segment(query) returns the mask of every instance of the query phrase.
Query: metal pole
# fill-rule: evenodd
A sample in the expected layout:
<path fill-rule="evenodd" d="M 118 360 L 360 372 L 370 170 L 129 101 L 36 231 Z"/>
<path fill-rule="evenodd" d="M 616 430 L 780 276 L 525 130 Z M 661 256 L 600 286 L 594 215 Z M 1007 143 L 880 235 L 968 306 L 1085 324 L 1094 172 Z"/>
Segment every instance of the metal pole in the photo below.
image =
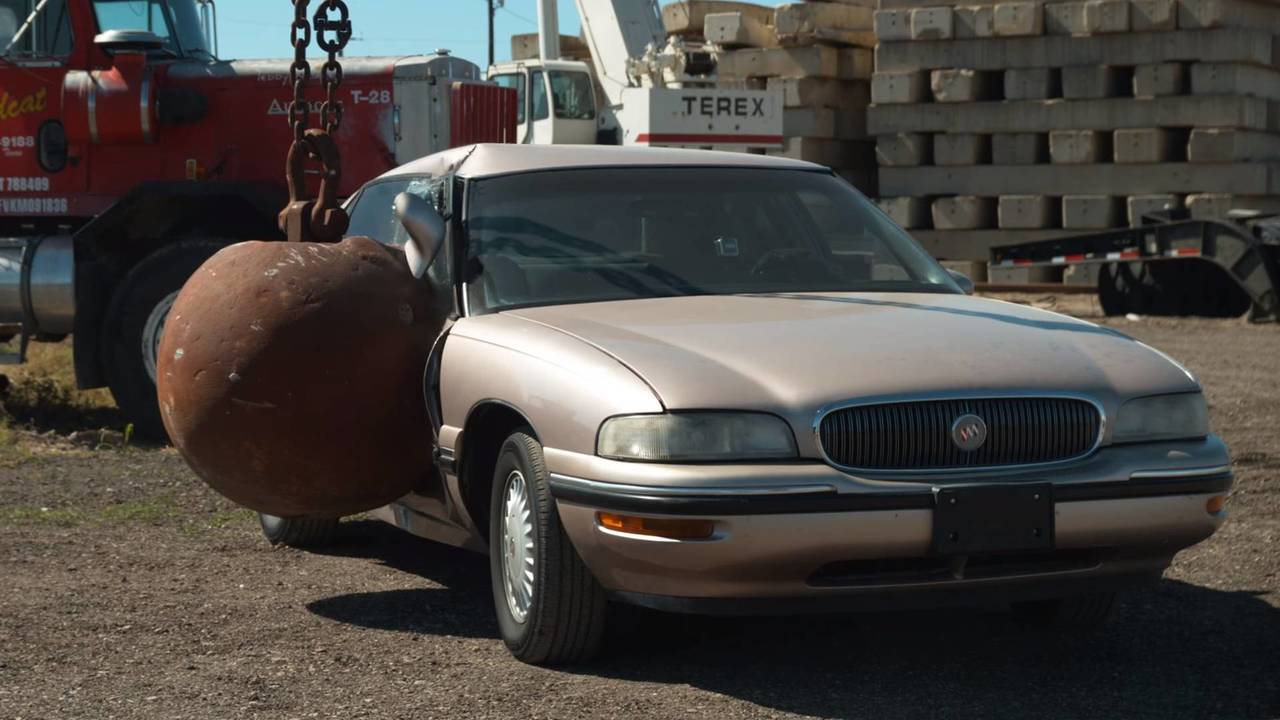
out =
<path fill-rule="evenodd" d="M 495 15 L 496 11 L 495 4 L 495 0 L 488 0 L 488 66 L 493 66 L 495 62 Z"/>

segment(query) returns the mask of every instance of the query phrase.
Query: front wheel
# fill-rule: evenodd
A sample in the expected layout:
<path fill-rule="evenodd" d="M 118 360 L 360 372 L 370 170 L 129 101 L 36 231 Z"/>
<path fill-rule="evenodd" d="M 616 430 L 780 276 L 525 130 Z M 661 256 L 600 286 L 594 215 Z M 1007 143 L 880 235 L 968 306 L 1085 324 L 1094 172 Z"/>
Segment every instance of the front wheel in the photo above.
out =
<path fill-rule="evenodd" d="M 540 445 L 527 429 L 511 434 L 501 447 L 493 479 L 489 530 L 491 575 L 497 620 L 504 642 L 518 660 L 535 664 L 556 664 L 587 660 L 598 652 L 604 632 L 607 598 L 564 532 L 550 490 Z"/>
<path fill-rule="evenodd" d="M 181 241 L 161 248 L 143 260 L 128 273 L 115 291 L 107 311 L 102 334 L 102 353 L 108 384 L 118 406 L 139 437 L 162 442 L 167 438 L 158 406 L 156 384 L 156 355 L 169 311 L 186 281 L 204 262 L 221 248 L 221 244 L 208 241 Z"/>

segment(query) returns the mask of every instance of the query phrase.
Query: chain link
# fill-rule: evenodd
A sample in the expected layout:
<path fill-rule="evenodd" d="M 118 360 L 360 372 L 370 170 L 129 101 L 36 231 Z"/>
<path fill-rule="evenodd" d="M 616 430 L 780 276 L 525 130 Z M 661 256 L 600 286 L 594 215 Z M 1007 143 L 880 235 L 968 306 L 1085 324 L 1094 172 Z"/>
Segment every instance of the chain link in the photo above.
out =
<path fill-rule="evenodd" d="M 343 70 L 338 58 L 345 49 L 351 39 L 352 31 L 348 8 L 343 0 L 324 0 L 317 10 L 313 19 L 317 45 L 329 55 L 322 69 L 322 77 L 326 90 L 326 98 L 321 108 L 321 115 L 326 130 L 332 134 L 338 130 L 343 116 L 343 106 L 336 96 L 343 77 Z"/>
<path fill-rule="evenodd" d="M 294 50 L 294 60 L 290 68 L 290 81 L 293 87 L 293 99 L 288 108 L 288 115 L 295 142 L 302 142 L 309 123 L 310 108 L 305 97 L 306 86 L 310 79 L 311 69 L 306 54 L 312 38 L 312 29 L 308 21 L 307 8 L 310 0 L 294 0 L 295 17 L 291 29 L 291 43 Z"/>

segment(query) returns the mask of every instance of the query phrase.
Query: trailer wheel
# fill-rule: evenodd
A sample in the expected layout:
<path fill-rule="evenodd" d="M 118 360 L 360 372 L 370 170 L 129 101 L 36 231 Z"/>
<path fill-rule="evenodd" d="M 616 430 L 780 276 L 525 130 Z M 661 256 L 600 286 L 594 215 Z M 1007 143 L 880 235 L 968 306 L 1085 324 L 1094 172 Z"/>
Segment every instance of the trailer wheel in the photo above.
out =
<path fill-rule="evenodd" d="M 127 274 L 115 291 L 107 310 L 102 337 L 105 372 L 112 395 L 127 420 L 133 424 L 135 437 L 162 442 L 167 439 L 158 407 L 155 382 L 156 352 L 168 313 L 182 286 L 200 265 L 223 246 L 213 241 L 182 241 L 165 246 L 141 261 Z"/>

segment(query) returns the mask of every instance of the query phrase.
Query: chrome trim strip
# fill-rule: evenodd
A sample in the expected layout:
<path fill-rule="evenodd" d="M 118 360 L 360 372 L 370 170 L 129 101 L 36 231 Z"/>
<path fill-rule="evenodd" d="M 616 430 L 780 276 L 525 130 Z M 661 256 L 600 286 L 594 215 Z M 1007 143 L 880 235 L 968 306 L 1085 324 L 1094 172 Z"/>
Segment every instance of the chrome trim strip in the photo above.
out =
<path fill-rule="evenodd" d="M 1139 471 L 1130 474 L 1130 480 L 1168 478 L 1177 478 L 1200 477 L 1221 475 L 1231 472 L 1231 467 L 1227 465 L 1213 467 L 1172 470 L 1161 470 Z"/>
<path fill-rule="evenodd" d="M 141 132 L 145 142 L 149 143 L 154 142 L 154 137 L 150 114 L 150 110 L 153 73 L 151 69 L 147 68 L 141 81 L 140 92 Z"/>
<path fill-rule="evenodd" d="M 97 116 L 97 83 L 92 73 L 86 73 L 84 80 L 88 85 L 88 96 L 87 100 L 88 120 L 91 141 L 95 144 L 99 144 L 100 140 Z"/>
<path fill-rule="evenodd" d="M 737 496 L 772 497 L 794 495 L 836 494 L 836 486 L 829 484 L 819 484 L 776 486 L 701 487 L 679 486 L 641 486 L 598 481 L 551 473 L 550 479 L 566 486 L 615 494 L 666 497 L 716 497 Z"/>
<path fill-rule="evenodd" d="M 884 476 L 955 475 L 977 472 L 1002 472 L 1033 468 L 1046 468 L 1079 461 L 1092 455 L 1101 447 L 1107 431 L 1108 419 L 1102 404 L 1091 397 L 1076 393 L 1047 391 L 1007 391 L 1009 392 L 935 393 L 919 395 L 901 395 L 879 396 L 828 404 L 817 411 L 811 428 L 815 445 L 823 461 L 832 467 L 844 472 Z M 1009 399 L 1037 400 L 1042 399 L 1068 399 L 1086 402 L 1094 406 L 1099 413 L 1099 431 L 1093 447 L 1083 454 L 1070 458 L 1042 463 L 999 465 L 980 467 L 942 468 L 860 468 L 838 464 L 831 459 L 821 442 L 820 431 L 822 422 L 828 414 L 837 411 L 857 407 L 925 402 L 964 400 L 1004 400 Z"/>

